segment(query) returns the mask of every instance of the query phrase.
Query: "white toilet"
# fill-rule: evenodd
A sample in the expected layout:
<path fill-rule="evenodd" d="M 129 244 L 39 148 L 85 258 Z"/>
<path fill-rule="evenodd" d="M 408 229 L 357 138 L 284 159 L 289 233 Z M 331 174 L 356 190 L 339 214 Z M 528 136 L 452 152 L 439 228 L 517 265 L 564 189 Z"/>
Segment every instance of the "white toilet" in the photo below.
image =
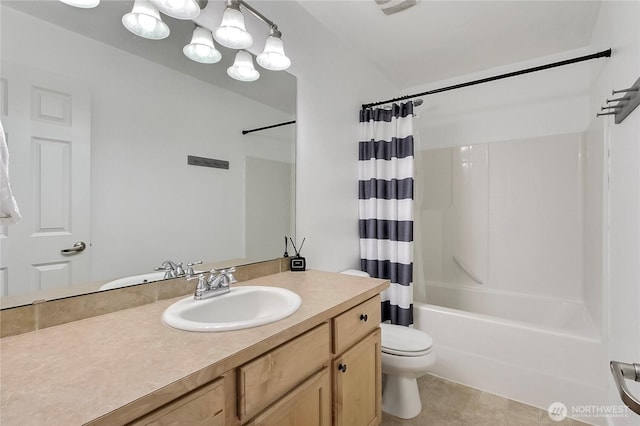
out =
<path fill-rule="evenodd" d="M 383 381 L 382 410 L 387 413 L 400 418 L 409 419 L 421 414 L 422 406 L 416 379 L 427 373 L 436 360 L 436 356 L 432 347 L 433 341 L 429 335 L 419 330 L 403 326 L 382 323 L 381 328 L 382 363 Z M 341 273 L 369 277 L 366 272 L 355 270 L 348 270 Z"/>
<path fill-rule="evenodd" d="M 427 373 L 436 360 L 436 356 L 432 347 L 433 341 L 429 335 L 419 330 L 403 326 L 387 324 L 380 324 L 382 335 L 382 361 L 383 383 L 382 411 L 400 418 L 409 419 L 421 414 L 422 406 L 416 379 Z"/>

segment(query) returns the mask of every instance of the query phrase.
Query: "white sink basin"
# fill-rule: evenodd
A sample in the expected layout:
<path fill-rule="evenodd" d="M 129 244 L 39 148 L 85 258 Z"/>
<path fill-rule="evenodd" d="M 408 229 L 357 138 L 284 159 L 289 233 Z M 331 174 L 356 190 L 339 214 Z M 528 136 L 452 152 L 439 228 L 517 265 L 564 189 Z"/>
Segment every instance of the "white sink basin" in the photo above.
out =
<path fill-rule="evenodd" d="M 239 286 L 233 287 L 229 293 L 203 300 L 196 300 L 191 296 L 174 303 L 165 310 L 162 317 L 163 322 L 167 325 L 174 328 L 189 331 L 214 332 L 244 329 L 259 326 L 280 320 L 289 316 L 298 310 L 301 304 L 300 296 L 289 290 L 281 288 L 264 286 Z"/>
<path fill-rule="evenodd" d="M 106 290 L 130 286 L 145 283 L 162 280 L 164 279 L 165 272 L 154 272 L 145 274 L 126 277 L 114 280 L 104 284 L 98 290 Z"/>

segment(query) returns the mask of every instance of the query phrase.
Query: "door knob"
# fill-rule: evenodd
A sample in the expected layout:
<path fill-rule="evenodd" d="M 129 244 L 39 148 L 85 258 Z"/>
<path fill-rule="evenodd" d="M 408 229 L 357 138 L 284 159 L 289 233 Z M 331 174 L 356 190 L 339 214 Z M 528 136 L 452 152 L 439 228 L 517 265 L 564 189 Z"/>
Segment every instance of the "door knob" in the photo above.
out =
<path fill-rule="evenodd" d="M 81 241 L 74 243 L 73 248 L 69 248 L 61 250 L 61 253 L 65 255 L 71 254 L 75 254 L 84 251 L 86 247 L 85 243 Z"/>

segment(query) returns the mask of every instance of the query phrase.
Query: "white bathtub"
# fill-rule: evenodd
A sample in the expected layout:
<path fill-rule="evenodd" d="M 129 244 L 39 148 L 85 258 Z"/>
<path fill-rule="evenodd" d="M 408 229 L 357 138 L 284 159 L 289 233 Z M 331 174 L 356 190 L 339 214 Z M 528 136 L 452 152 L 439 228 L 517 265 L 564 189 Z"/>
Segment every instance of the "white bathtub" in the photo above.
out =
<path fill-rule="evenodd" d="M 495 317 L 525 326 L 557 333 L 563 333 L 573 337 L 599 340 L 599 337 L 584 304 L 572 301 L 567 301 L 555 298 L 543 297 L 493 290 L 478 286 L 473 287 L 444 284 L 428 283 L 427 288 L 427 302 L 431 305 L 455 309 L 489 317 Z"/>
<path fill-rule="evenodd" d="M 485 288 L 456 287 L 443 284 L 428 284 L 427 289 L 428 304 L 414 303 L 414 325 L 432 336 L 439 360 L 432 370 L 433 374 L 480 389 L 545 409 L 553 402 L 563 402 L 570 411 L 573 406 L 605 404 L 607 400 L 608 363 L 604 344 L 598 336 L 584 306 L 579 303 L 489 290 Z M 600 424 L 607 424 L 603 417 L 579 420 Z"/>

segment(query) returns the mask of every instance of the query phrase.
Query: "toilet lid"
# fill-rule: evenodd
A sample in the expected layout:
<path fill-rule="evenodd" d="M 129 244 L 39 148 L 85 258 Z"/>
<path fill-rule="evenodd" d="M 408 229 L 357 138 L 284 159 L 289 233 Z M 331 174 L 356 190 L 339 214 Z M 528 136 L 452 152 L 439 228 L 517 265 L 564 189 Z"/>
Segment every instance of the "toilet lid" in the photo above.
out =
<path fill-rule="evenodd" d="M 433 343 L 432 338 L 427 334 L 419 330 L 408 327 L 383 323 L 380 325 L 381 329 L 381 339 L 382 351 L 390 354 L 406 356 L 420 356 L 429 352 Z"/>

